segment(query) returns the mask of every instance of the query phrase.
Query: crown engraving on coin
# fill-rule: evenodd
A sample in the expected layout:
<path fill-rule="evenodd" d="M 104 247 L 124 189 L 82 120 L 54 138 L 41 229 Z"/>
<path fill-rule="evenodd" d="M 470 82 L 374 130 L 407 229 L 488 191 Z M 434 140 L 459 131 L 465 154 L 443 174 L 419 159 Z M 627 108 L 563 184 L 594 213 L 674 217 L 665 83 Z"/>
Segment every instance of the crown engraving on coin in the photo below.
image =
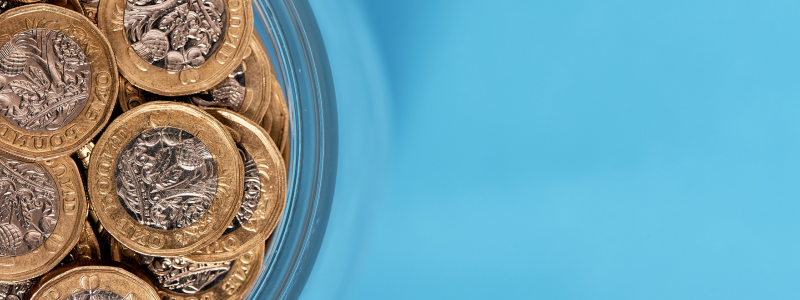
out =
<path fill-rule="evenodd" d="M 47 29 L 40 28 L 27 30 L 14 35 L 11 39 L 0 47 L 0 113 L 9 123 L 22 129 L 40 133 L 59 129 L 76 118 L 88 102 L 92 81 L 91 67 L 81 47 L 71 38 L 61 33 Z"/>
<path fill-rule="evenodd" d="M 55 229 L 59 216 L 60 201 L 55 182 L 51 175 L 39 164 L 17 160 L 4 155 L 0 155 L 0 256 L 10 257 L 27 254 L 42 245 Z"/>
<path fill-rule="evenodd" d="M 217 173 L 213 158 L 205 144 L 190 133 L 180 129 L 171 127 L 162 127 L 147 130 L 131 141 L 122 152 L 117 163 L 115 179 L 117 193 L 129 214 L 141 224 L 155 229 L 172 230 L 186 227 L 200 220 L 211 204 L 217 189 Z"/>

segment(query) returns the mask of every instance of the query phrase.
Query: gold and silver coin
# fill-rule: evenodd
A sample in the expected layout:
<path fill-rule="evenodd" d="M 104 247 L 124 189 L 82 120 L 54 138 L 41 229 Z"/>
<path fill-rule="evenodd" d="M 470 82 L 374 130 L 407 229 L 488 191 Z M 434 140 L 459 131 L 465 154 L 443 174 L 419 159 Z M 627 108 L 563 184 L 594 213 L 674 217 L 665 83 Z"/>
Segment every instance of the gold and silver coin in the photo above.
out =
<path fill-rule="evenodd" d="M 157 292 L 148 282 L 121 268 L 109 266 L 77 266 L 73 267 L 67 266 L 64 270 L 60 269 L 50 276 L 44 277 L 32 290 L 31 299 L 73 300 L 90 299 L 117 300 L 129 299 L 144 300 L 159 300 Z"/>
<path fill-rule="evenodd" d="M 261 244 L 247 251 L 232 261 L 209 263 L 200 263 L 179 257 L 156 257 L 138 254 L 132 256 L 118 255 L 124 262 L 131 264 L 139 264 L 145 273 L 149 275 L 162 299 L 180 300 L 203 299 L 243 299 L 255 283 L 263 263 L 265 246 Z"/>
<path fill-rule="evenodd" d="M 239 152 L 243 159 L 245 168 L 244 177 L 245 181 L 243 198 L 237 215 L 221 237 L 209 245 L 186 257 L 191 260 L 198 262 L 211 262 L 230 261 L 257 245 L 263 245 L 274 229 L 284 209 L 286 193 L 286 177 L 285 170 L 280 153 L 265 131 L 255 123 L 235 113 L 221 109 L 208 109 L 207 111 L 224 125 L 232 129 L 239 148 Z"/>
<path fill-rule="evenodd" d="M 110 0 L 99 2 L 98 24 L 111 42 L 122 75 L 135 86 L 160 95 L 169 96 L 191 95 L 210 89 L 222 81 L 238 67 L 249 47 L 253 28 L 253 18 L 250 0 Z"/>
<path fill-rule="evenodd" d="M 123 112 L 147 102 L 154 101 L 173 101 L 193 104 L 201 107 L 210 108 L 214 107 L 225 108 L 238 113 L 258 123 L 263 119 L 273 95 L 271 80 L 274 72 L 263 45 L 255 34 L 251 41 L 250 50 L 245 56 L 240 66 L 230 74 L 225 79 L 210 90 L 188 96 L 170 97 L 161 96 L 146 92 L 129 83 L 124 83 L 124 88 L 120 87 L 119 104 Z"/>
<path fill-rule="evenodd" d="M 168 102 L 152 102 L 127 112 L 113 121 L 97 142 L 90 159 L 88 189 L 94 211 L 105 230 L 124 245 L 140 253 L 158 256 L 180 256 L 196 251 L 220 237 L 239 210 L 243 189 L 243 163 L 229 131 L 209 114 L 192 105 Z"/>
<path fill-rule="evenodd" d="M 14 8 L 0 15 L 0 117 L 0 149 L 18 156 L 34 160 L 45 160 L 73 153 L 100 132 L 109 119 L 117 97 L 118 77 L 115 61 L 108 42 L 98 29 L 78 13 L 57 6 L 42 4 L 35 4 Z"/>
<path fill-rule="evenodd" d="M 87 213 L 87 204 L 80 176 L 75 162 L 68 157 L 64 157 L 38 163 L 21 160 L 6 154 L 0 154 L 0 194 L 4 195 L 0 199 L 0 281 L 16 281 L 28 279 L 44 274 L 60 263 L 70 252 L 79 240 Z"/>

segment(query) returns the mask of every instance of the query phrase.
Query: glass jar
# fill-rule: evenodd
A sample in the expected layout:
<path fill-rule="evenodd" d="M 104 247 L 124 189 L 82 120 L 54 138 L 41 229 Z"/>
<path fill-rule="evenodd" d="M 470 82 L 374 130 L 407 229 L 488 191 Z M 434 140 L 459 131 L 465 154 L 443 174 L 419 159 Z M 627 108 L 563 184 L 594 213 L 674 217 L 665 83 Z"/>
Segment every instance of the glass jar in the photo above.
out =
<path fill-rule="evenodd" d="M 264 263 L 258 279 L 246 299 L 293 299 L 298 297 L 309 275 L 320 248 L 330 212 L 337 167 L 338 127 L 335 96 L 329 63 L 319 30 L 308 2 L 301 0 L 253 0 L 255 29 L 261 38 L 274 66 L 289 107 L 290 149 L 290 158 L 287 175 L 287 203 L 281 221 L 268 241 Z"/>

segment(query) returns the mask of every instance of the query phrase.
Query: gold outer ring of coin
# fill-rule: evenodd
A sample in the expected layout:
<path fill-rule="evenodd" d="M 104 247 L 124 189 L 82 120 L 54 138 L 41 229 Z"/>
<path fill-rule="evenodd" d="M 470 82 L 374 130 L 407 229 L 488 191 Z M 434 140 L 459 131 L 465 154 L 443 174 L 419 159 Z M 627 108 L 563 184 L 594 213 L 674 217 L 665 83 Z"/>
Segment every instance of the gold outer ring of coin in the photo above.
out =
<path fill-rule="evenodd" d="M 125 299 L 150 300 L 159 300 L 158 292 L 148 282 L 121 268 L 109 266 L 79 266 L 70 268 L 51 278 L 44 278 L 44 282 L 38 284 L 36 290 L 31 294 L 30 299 L 49 299 L 54 300 L 65 299 L 76 294 L 83 295 L 87 293 L 97 294 L 104 292 L 114 293 Z"/>
<path fill-rule="evenodd" d="M 233 231 L 223 235 L 218 240 L 196 252 L 185 257 L 196 262 L 217 262 L 230 261 L 259 244 L 263 245 L 267 238 L 271 235 L 281 216 L 285 206 L 286 196 L 286 175 L 285 170 L 280 152 L 269 137 L 266 131 L 257 124 L 233 112 L 223 109 L 207 109 L 206 111 L 216 118 L 224 125 L 232 129 L 238 136 L 237 144 L 245 150 L 253 159 L 258 170 L 260 199 L 250 219 Z"/>
<path fill-rule="evenodd" d="M 268 109 L 272 96 L 272 79 L 274 72 L 271 64 L 263 45 L 255 33 L 250 43 L 250 50 L 245 56 L 242 63 L 245 69 L 246 91 L 242 103 L 237 112 L 256 123 L 260 123 Z M 147 102 L 159 100 L 169 100 L 159 98 L 169 98 L 156 95 L 149 95 L 123 78 L 120 81 L 118 101 L 123 112 Z"/>
<path fill-rule="evenodd" d="M 0 257 L 0 281 L 17 281 L 32 278 L 46 273 L 59 264 L 70 252 L 79 240 L 87 214 L 87 202 L 78 168 L 74 161 L 68 157 L 62 157 L 46 161 L 38 162 L 53 178 L 60 197 L 60 211 L 57 223 L 52 233 L 42 245 L 30 252 L 22 255 L 10 257 Z"/>
<path fill-rule="evenodd" d="M 105 230 L 124 245 L 139 253 L 155 256 L 182 256 L 198 250 L 220 237 L 237 213 L 240 205 L 243 191 L 243 164 L 233 139 L 227 129 L 209 114 L 192 105 L 180 103 L 164 102 L 151 102 L 124 113 L 113 121 L 99 139 L 90 158 L 88 173 L 93 175 L 88 180 L 89 197 L 94 211 Z M 125 147 L 143 132 L 149 129 L 171 127 L 186 131 L 202 141 L 212 156 L 218 177 L 216 191 L 211 204 L 199 220 L 183 228 L 171 230 L 156 229 L 143 225 L 130 215 L 116 192 L 116 171 L 118 158 Z"/>
<path fill-rule="evenodd" d="M 173 291 L 160 286 L 158 283 L 152 283 L 155 287 L 162 299 L 179 300 L 208 299 L 243 299 L 250 291 L 258 277 L 262 267 L 265 254 L 265 244 L 260 244 L 245 252 L 234 260 L 231 261 L 231 268 L 223 278 L 213 286 L 205 290 L 192 294 L 187 294 Z M 124 249 L 116 248 L 112 248 L 112 251 L 117 251 L 117 253 L 112 253 L 112 257 L 117 257 L 119 262 L 140 266 L 141 272 L 148 273 L 145 267 L 140 265 L 136 257 L 124 254 L 131 252 Z"/>
<path fill-rule="evenodd" d="M 288 107 L 279 83 L 273 73 L 271 84 L 272 86 L 272 94 L 268 110 L 261 123 L 262 127 L 267 131 L 272 139 L 281 151 L 284 161 L 284 165 L 288 170 L 289 162 L 290 139 L 289 122 L 289 114 Z"/>
<path fill-rule="evenodd" d="M 13 125 L 0 116 L 0 149 L 20 157 L 39 161 L 67 155 L 75 152 L 99 133 L 108 122 L 116 102 L 118 83 L 118 76 L 115 59 L 108 41 L 98 29 L 81 14 L 57 6 L 45 4 L 31 4 L 11 9 L 0 15 L 0 45 L 5 44 L 16 34 L 29 29 L 44 28 L 64 34 L 78 43 L 88 59 L 92 76 L 92 85 L 86 105 L 75 119 L 56 130 L 39 133 L 23 129 Z"/>
<path fill-rule="evenodd" d="M 113 51 L 116 56 L 120 73 L 132 84 L 147 91 L 166 96 L 174 96 L 189 95 L 210 89 L 220 82 L 238 67 L 244 54 L 249 48 L 249 43 L 253 30 L 253 14 L 250 0 L 222 0 L 225 4 L 226 27 L 223 38 L 217 42 L 221 45 L 209 59 L 196 68 L 179 71 L 172 71 L 155 66 L 141 58 L 134 50 L 126 36 L 124 24 L 124 13 L 126 8 L 127 0 L 108 0 L 100 2 L 98 9 L 97 22 L 112 44 Z"/>

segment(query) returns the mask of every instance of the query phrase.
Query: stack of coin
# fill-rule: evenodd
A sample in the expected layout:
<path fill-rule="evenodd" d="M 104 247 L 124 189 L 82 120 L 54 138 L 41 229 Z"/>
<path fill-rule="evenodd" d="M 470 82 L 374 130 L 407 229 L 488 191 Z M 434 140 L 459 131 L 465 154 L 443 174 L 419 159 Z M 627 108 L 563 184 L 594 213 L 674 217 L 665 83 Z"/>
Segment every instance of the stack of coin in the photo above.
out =
<path fill-rule="evenodd" d="M 240 299 L 248 294 L 262 268 L 266 242 L 281 219 L 286 199 L 286 170 L 290 146 L 288 106 L 262 40 L 254 33 L 251 0 L 0 0 L 0 239 L 0 299 Z"/>

